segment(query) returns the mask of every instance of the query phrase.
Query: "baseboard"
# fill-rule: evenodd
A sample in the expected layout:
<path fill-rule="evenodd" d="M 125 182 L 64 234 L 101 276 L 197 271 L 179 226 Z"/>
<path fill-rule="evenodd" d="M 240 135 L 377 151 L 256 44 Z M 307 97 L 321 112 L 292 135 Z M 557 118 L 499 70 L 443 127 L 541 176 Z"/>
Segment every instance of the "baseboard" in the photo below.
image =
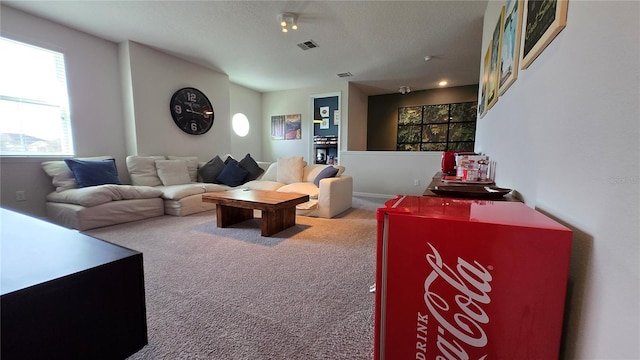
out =
<path fill-rule="evenodd" d="M 398 195 L 379 194 L 371 193 L 357 192 L 353 192 L 353 196 L 369 197 L 376 198 L 385 198 L 389 199 L 394 198 Z"/>

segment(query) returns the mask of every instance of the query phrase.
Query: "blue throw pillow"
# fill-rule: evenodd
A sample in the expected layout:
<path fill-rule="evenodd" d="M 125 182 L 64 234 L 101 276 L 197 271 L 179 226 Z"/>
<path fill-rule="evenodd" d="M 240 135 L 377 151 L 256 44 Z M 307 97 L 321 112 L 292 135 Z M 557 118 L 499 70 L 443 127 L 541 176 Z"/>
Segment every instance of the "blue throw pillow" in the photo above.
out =
<path fill-rule="evenodd" d="M 245 178 L 249 173 L 249 172 L 239 167 L 236 162 L 229 162 L 224 168 L 217 178 L 216 181 L 223 184 L 234 187 L 243 184 Z"/>
<path fill-rule="evenodd" d="M 96 160 L 86 160 L 72 159 L 73 158 L 64 160 L 67 165 L 73 174 L 77 183 L 79 188 L 107 184 L 121 184 L 117 172 L 114 159 Z"/>
<path fill-rule="evenodd" d="M 328 166 L 321 171 L 320 172 L 316 177 L 314 180 L 314 184 L 318 187 L 319 187 L 319 183 L 321 179 L 327 178 L 331 178 L 336 176 L 339 170 L 339 169 L 332 166 Z"/>

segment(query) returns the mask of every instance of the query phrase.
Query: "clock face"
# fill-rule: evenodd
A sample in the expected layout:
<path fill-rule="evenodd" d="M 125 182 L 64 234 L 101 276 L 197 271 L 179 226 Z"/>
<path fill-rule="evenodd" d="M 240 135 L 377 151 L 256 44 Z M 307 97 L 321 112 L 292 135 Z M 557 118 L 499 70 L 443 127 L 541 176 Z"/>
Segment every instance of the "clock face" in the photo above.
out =
<path fill-rule="evenodd" d="M 214 121 L 214 110 L 208 98 L 200 91 L 194 88 L 183 88 L 175 92 L 171 98 L 170 107 L 171 114 L 174 121 L 179 128 L 188 134 L 199 135 L 203 134 L 210 130 Z"/>

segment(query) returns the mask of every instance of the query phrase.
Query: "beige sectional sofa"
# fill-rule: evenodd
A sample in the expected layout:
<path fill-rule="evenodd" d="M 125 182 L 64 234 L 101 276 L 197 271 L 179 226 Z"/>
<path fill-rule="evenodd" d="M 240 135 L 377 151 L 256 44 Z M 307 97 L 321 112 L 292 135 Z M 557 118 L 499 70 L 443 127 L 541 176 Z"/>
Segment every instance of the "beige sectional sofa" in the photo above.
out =
<path fill-rule="evenodd" d="M 203 182 L 203 179 L 198 177 L 198 170 L 203 168 L 207 163 L 198 162 L 196 158 L 167 157 L 168 162 L 175 161 L 185 161 L 190 182 L 184 175 L 179 181 L 180 175 L 170 171 L 180 171 L 177 166 L 168 171 L 166 166 L 159 168 L 161 157 L 151 157 L 129 156 L 127 160 L 127 165 L 131 179 L 133 185 L 151 186 L 162 191 L 162 197 L 164 201 L 164 212 L 170 215 L 183 216 L 216 208 L 214 204 L 201 202 L 201 196 L 206 193 L 239 188 L 299 193 L 310 195 L 310 201 L 296 207 L 299 215 L 331 218 L 350 208 L 352 204 L 353 182 L 352 177 L 344 175 L 345 167 L 338 165 L 333 165 L 338 171 L 334 177 L 324 178 L 318 181 L 318 187 L 313 182 L 323 170 L 331 165 L 306 164 L 301 157 L 293 157 L 279 160 L 275 162 L 255 162 L 264 172 L 255 179 L 236 186 L 225 185 L 227 184 Z M 164 161 L 162 165 L 168 164 Z"/>
<path fill-rule="evenodd" d="M 201 162 L 195 157 L 158 156 L 130 156 L 126 158 L 127 167 L 131 180 L 131 185 L 109 184 L 81 187 L 75 182 L 73 173 L 64 161 L 45 162 L 42 166 L 51 177 L 55 190 L 47 196 L 47 216 L 52 221 L 67 227 L 82 230 L 163 215 L 183 216 L 214 209 L 216 205 L 200 201 L 203 194 L 237 188 L 302 193 L 310 196 L 310 201 L 297 207 L 297 215 L 331 218 L 350 208 L 352 204 L 353 180 L 350 176 L 344 175 L 345 167 L 337 165 L 328 170 L 329 165 L 309 165 L 300 157 L 284 158 L 272 163 L 253 161 L 253 173 L 259 175 L 252 180 L 233 186 L 203 178 L 204 170 L 210 168 L 211 162 Z M 112 159 L 107 157 L 85 159 L 90 161 Z"/>
<path fill-rule="evenodd" d="M 136 187 L 128 185 L 113 184 L 107 184 L 92 186 L 82 186 L 78 184 L 73 172 L 64 161 L 48 161 L 42 163 L 43 170 L 52 178 L 54 191 L 47 195 L 45 205 L 47 216 L 51 221 L 69 228 L 83 230 L 125 222 L 140 220 L 165 214 L 162 207 L 161 190 L 150 187 Z M 112 157 L 105 156 L 79 159 L 90 162 L 111 161 L 115 171 L 115 161 Z"/>

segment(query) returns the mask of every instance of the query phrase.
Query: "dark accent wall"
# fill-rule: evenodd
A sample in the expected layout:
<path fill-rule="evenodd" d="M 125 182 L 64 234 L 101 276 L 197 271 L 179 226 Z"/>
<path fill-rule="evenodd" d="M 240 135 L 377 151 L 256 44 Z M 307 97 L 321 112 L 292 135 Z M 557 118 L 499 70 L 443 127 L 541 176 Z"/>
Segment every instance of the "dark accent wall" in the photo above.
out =
<path fill-rule="evenodd" d="M 440 89 L 435 89 L 418 91 L 414 91 L 405 95 L 399 94 L 390 94 L 371 96 L 368 99 L 367 140 L 367 151 L 375 151 L 396 150 L 397 130 L 398 108 L 412 106 L 443 104 L 474 101 L 477 101 L 478 95 L 478 85 L 472 85 Z"/>
<path fill-rule="evenodd" d="M 329 129 L 320 129 L 320 124 L 314 122 L 314 135 L 326 136 L 327 135 L 338 135 L 338 126 L 333 124 L 334 115 L 334 111 L 338 109 L 338 96 L 329 96 L 331 97 L 319 98 L 314 98 L 314 119 L 321 119 L 322 117 L 320 114 L 320 107 L 327 106 L 329 107 Z"/>

